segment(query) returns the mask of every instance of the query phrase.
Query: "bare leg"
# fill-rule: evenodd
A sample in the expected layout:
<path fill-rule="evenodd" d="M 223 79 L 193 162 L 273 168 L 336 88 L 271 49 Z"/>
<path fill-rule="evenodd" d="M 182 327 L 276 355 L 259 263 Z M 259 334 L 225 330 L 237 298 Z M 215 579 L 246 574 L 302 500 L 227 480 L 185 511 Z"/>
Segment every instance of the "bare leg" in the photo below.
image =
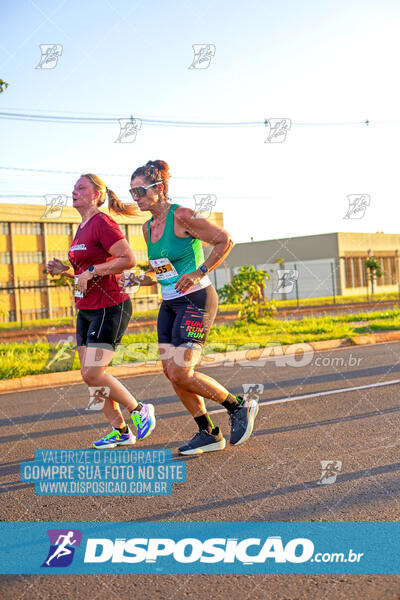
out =
<path fill-rule="evenodd" d="M 160 344 L 160 352 L 164 373 L 171 382 L 176 393 L 186 408 L 194 418 L 208 413 L 203 398 L 204 397 L 215 400 L 216 402 L 221 403 L 227 398 L 230 392 L 215 380 L 208 376 L 194 371 L 195 367 L 199 362 L 201 358 L 201 349 L 180 347 L 176 348 L 169 344 Z M 186 379 L 194 380 L 194 384 L 189 388 Z M 178 383 L 178 379 L 184 384 Z"/>
<path fill-rule="evenodd" d="M 185 390 L 193 395 L 201 396 L 215 401 L 220 404 L 228 397 L 229 391 L 214 379 L 205 374 L 196 372 L 195 367 L 198 363 L 200 357 L 198 351 L 192 348 L 177 347 L 175 350 L 174 356 L 169 359 L 168 370 L 168 377 L 172 383 Z"/>
<path fill-rule="evenodd" d="M 105 417 L 111 425 L 115 428 L 119 429 L 123 429 L 126 425 L 126 423 L 117 403 L 114 401 L 107 398 L 105 401 L 102 411 Z"/>
<path fill-rule="evenodd" d="M 180 399 L 185 407 L 190 413 L 194 417 L 198 417 L 202 415 L 207 413 L 207 412 L 203 398 L 200 396 L 187 391 L 183 388 L 171 382 L 174 389 L 177 395 Z"/>
<path fill-rule="evenodd" d="M 171 383 L 177 395 L 180 399 L 185 407 L 193 417 L 197 417 L 207 413 L 207 411 L 202 396 L 193 393 L 178 385 L 171 381 Z M 164 373 L 168 379 L 169 378 L 168 374 L 171 362 L 176 349 L 170 344 L 159 344 L 160 354 Z M 193 359 L 199 361 L 201 356 L 201 352 L 198 357 L 194 356 Z"/>
<path fill-rule="evenodd" d="M 109 392 L 108 396 L 105 400 L 102 412 L 111 425 L 116 428 L 123 428 L 125 425 L 125 421 L 120 409 L 119 404 L 126 407 L 130 411 L 136 408 L 137 402 L 127 389 L 115 378 L 109 374 L 105 373 L 105 369 L 111 361 L 114 353 L 113 351 L 97 348 L 82 346 L 78 348 L 81 365 L 81 371 L 84 381 L 91 387 L 109 387 Z M 101 366 L 89 366 L 87 365 L 99 364 Z"/>

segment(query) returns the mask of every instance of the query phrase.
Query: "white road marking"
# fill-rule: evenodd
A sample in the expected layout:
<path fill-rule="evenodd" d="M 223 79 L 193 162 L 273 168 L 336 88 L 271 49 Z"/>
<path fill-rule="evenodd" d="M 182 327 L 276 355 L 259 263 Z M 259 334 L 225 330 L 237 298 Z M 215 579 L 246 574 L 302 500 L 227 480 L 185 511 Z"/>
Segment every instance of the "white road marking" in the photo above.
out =
<path fill-rule="evenodd" d="M 358 386 L 354 386 L 350 387 L 324 391 L 301 395 L 294 396 L 275 400 L 259 402 L 259 406 L 271 405 L 273 404 L 282 403 L 311 398 L 330 395 L 347 392 L 354 391 L 379 387 L 390 385 L 400 384 L 400 379 L 396 379 L 398 380 L 393 380 L 384 382 L 380 382 L 366 385 Z M 226 411 L 226 408 L 221 409 L 213 410 L 208 411 L 209 415 Z"/>

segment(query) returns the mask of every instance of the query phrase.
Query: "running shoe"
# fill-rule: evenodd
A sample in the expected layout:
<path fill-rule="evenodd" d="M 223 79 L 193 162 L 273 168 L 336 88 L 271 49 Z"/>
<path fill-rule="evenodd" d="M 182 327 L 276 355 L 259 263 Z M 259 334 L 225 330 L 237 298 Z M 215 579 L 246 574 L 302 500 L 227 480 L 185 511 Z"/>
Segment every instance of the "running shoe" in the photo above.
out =
<path fill-rule="evenodd" d="M 153 404 L 144 404 L 140 412 L 134 411 L 131 414 L 131 418 L 133 423 L 137 430 L 137 436 L 138 440 L 142 440 L 149 436 L 154 429 L 156 424 L 155 413 Z"/>
<path fill-rule="evenodd" d="M 259 410 L 259 406 L 257 401 L 253 399 L 246 401 L 233 413 L 229 415 L 231 423 L 231 429 L 230 444 L 234 445 L 238 445 L 246 441 L 252 433 L 254 425 L 254 422 Z"/>
<path fill-rule="evenodd" d="M 222 433 L 217 426 L 210 435 L 209 431 L 203 430 L 199 431 L 191 440 L 179 448 L 178 449 L 178 453 L 185 455 L 200 454 L 204 452 L 223 450 L 226 444 L 226 441 Z"/>
<path fill-rule="evenodd" d="M 133 435 L 131 431 L 128 426 L 128 433 L 124 434 L 113 428 L 113 431 L 108 434 L 102 438 L 98 440 L 93 443 L 93 447 L 99 449 L 114 448 L 118 446 L 127 445 L 131 445 L 135 444 L 136 440 L 135 436 Z"/>

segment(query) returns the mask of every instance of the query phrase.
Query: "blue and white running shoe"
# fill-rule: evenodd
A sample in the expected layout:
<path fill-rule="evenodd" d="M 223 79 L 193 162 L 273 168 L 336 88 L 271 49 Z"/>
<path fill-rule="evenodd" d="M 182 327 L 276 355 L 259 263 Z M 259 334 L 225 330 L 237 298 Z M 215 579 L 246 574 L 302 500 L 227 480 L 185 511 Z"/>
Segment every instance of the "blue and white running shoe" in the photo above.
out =
<path fill-rule="evenodd" d="M 259 410 L 259 405 L 256 400 L 252 399 L 245 401 L 239 396 L 238 397 L 242 402 L 234 413 L 229 415 L 231 423 L 231 429 L 230 444 L 235 445 L 241 444 L 249 438 L 253 432 L 254 422 Z"/>
<path fill-rule="evenodd" d="M 153 404 L 143 404 L 140 412 L 134 410 L 131 414 L 131 418 L 133 423 L 137 430 L 137 439 L 140 440 L 144 439 L 149 436 L 154 429 L 156 424 L 155 413 Z"/>
<path fill-rule="evenodd" d="M 98 440 L 93 443 L 93 447 L 97 449 L 101 449 L 114 448 L 118 446 L 129 445 L 133 445 L 137 441 L 128 426 L 128 433 L 124 434 L 119 432 L 117 429 L 113 429 L 113 431 L 102 438 Z"/>

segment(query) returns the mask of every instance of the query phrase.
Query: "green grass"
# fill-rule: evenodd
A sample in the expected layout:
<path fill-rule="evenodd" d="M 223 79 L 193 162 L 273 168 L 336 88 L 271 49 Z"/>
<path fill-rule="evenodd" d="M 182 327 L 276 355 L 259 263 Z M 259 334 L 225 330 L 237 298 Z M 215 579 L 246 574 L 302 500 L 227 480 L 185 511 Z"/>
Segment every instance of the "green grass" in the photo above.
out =
<path fill-rule="evenodd" d="M 54 327 L 73 326 L 74 322 L 74 317 L 63 317 L 65 318 L 45 319 L 23 321 L 23 329 L 33 329 L 47 327 Z M 300 306 L 303 307 L 321 305 L 333 305 L 333 297 L 322 297 L 320 298 L 300 299 Z M 158 309 L 134 312 L 133 318 L 137 321 L 153 319 L 155 320 L 158 313 Z M 336 304 L 344 304 L 354 302 L 366 302 L 366 295 L 358 295 L 356 296 L 336 296 Z M 218 314 L 231 313 L 237 313 L 241 305 L 233 304 L 219 304 Z M 375 294 L 374 299 L 377 302 L 385 300 L 400 300 L 397 293 L 387 293 L 385 294 Z M 0 323 L 0 330 L 21 330 L 20 322 L 8 322 L 6 323 Z M 297 306 L 297 300 L 280 300 L 275 302 L 278 308 L 288 308 Z"/>
<path fill-rule="evenodd" d="M 63 317 L 65 318 L 46 319 L 42 319 L 26 321 L 23 321 L 23 329 L 32 329 L 46 327 L 53 327 L 72 326 L 74 322 L 74 317 Z M 5 323 L 0 323 L 0 330 L 10 330 L 21 329 L 20 322 L 7 322 Z"/>
<path fill-rule="evenodd" d="M 246 344 L 255 344 L 261 347 L 273 344 L 283 344 L 300 343 L 331 339 L 348 338 L 366 333 L 400 329 L 400 310 L 393 310 L 347 315 L 326 316 L 317 318 L 306 318 L 299 320 L 260 319 L 257 323 L 248 326 L 236 323 L 214 326 L 211 331 L 204 352 L 224 352 L 237 349 Z M 72 343 L 64 346 L 64 356 L 55 361 L 53 359 L 61 345 L 50 344 L 45 340 L 36 342 L 14 343 L 0 343 L 0 379 L 9 379 L 36 374 L 79 369 L 79 361 L 75 347 Z M 157 360 L 158 356 L 156 331 L 147 330 L 139 333 L 124 336 L 114 358 L 113 365 L 127 364 L 145 360 Z"/>
<path fill-rule="evenodd" d="M 300 299 L 299 301 L 300 307 L 314 306 L 319 305 L 331 305 L 335 303 L 333 297 L 319 297 L 315 298 Z M 362 302 L 367 302 L 367 298 L 366 293 L 362 295 L 346 296 L 336 296 L 335 300 L 336 304 L 342 304 Z M 374 294 L 373 302 L 377 302 L 387 300 L 400 300 L 397 292 L 392 293 L 381 293 Z M 296 298 L 291 300 L 280 300 L 276 301 L 277 307 L 297 307 L 297 302 Z"/>

